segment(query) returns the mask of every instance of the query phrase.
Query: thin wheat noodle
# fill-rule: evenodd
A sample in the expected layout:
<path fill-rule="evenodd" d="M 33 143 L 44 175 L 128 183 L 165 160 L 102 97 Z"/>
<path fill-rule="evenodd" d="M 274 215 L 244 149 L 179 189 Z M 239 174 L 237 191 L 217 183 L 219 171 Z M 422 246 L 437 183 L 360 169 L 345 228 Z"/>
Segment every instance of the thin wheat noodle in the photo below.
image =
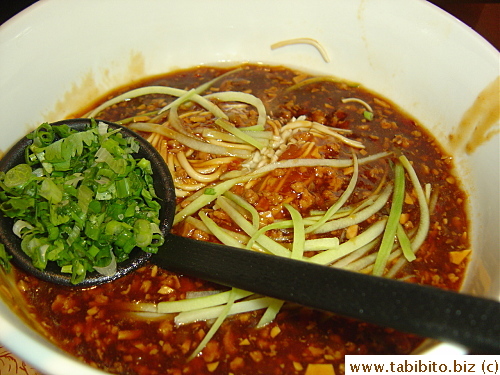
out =
<path fill-rule="evenodd" d="M 279 179 L 279 183 L 274 187 L 273 191 L 276 192 L 280 191 L 282 187 L 287 180 L 289 175 L 290 175 L 291 170 L 289 169 L 288 168 L 284 176 Z M 265 183 L 267 183 L 268 179 L 266 177 Z M 261 190 L 263 190 L 262 187 Z M 270 178 L 270 175 L 269 176 Z"/>
<path fill-rule="evenodd" d="M 175 193 L 176 197 L 185 197 L 189 195 L 190 193 L 187 191 L 182 190 L 175 188 Z"/>
<path fill-rule="evenodd" d="M 268 119 L 267 124 L 269 124 L 272 129 L 273 135 L 279 137 L 280 135 L 280 131 L 278 126 L 280 125 L 278 121 L 276 120 L 269 120 Z"/>
<path fill-rule="evenodd" d="M 272 50 L 286 46 L 297 44 L 307 44 L 312 46 L 316 48 L 326 63 L 330 62 L 330 59 L 324 47 L 316 40 L 312 38 L 307 38 L 295 38 L 277 42 L 271 45 Z"/>
<path fill-rule="evenodd" d="M 182 151 L 177 154 L 177 159 L 188 175 L 192 178 L 200 182 L 212 182 L 218 179 L 222 173 L 220 169 L 213 173 L 209 174 L 202 174 L 196 171 L 191 165 L 185 155 Z"/>
<path fill-rule="evenodd" d="M 347 129 L 328 127 L 328 128 L 324 125 L 319 123 L 305 120 L 301 119 L 297 119 L 288 123 L 281 128 L 281 131 L 294 129 L 297 128 L 304 128 L 309 129 L 313 127 L 313 124 L 316 124 L 327 129 L 335 132 L 342 133 L 351 134 L 353 130 Z"/>
<path fill-rule="evenodd" d="M 298 158 L 305 158 L 310 154 L 312 150 L 315 145 L 315 143 L 313 142 L 306 142 L 302 147 L 304 150 Z"/>
<path fill-rule="evenodd" d="M 194 111 L 182 113 L 183 114 L 179 115 L 179 118 L 184 119 L 189 117 L 193 117 L 197 116 L 202 117 L 211 117 L 213 116 L 211 112 L 206 110 L 194 110 Z"/>
<path fill-rule="evenodd" d="M 187 191 L 197 191 L 202 188 L 208 185 L 204 184 L 206 183 L 201 183 L 193 184 L 182 182 L 176 181 L 175 183 L 175 187 L 182 190 Z"/>
<path fill-rule="evenodd" d="M 155 139 L 158 134 L 156 133 L 150 133 L 148 137 L 145 139 L 154 146 L 154 143 L 153 143 Z"/>
<path fill-rule="evenodd" d="M 328 128 L 323 125 L 317 123 L 313 123 L 312 128 L 324 133 L 332 136 L 340 140 L 346 144 L 352 147 L 359 148 L 365 148 L 365 147 L 362 143 L 348 138 Z"/>
<path fill-rule="evenodd" d="M 200 166 L 193 165 L 193 164 L 190 160 L 190 163 L 193 169 L 199 173 L 204 174 L 204 175 L 214 173 L 219 167 L 218 165 L 206 166 L 198 167 Z"/>
<path fill-rule="evenodd" d="M 233 157 L 220 157 L 222 158 L 217 158 L 206 160 L 192 160 L 191 163 L 192 165 L 196 165 L 196 167 L 201 167 L 215 165 L 228 164 L 237 160 L 237 158 Z"/>
<path fill-rule="evenodd" d="M 161 139 L 159 143 L 160 143 L 159 151 L 162 157 L 166 162 L 168 158 L 168 145 L 166 140 L 165 139 Z"/>
<path fill-rule="evenodd" d="M 171 153 L 168 153 L 166 163 L 167 161 L 167 165 L 171 173 L 174 174 L 176 169 L 175 164 L 175 155 Z"/>
<path fill-rule="evenodd" d="M 364 106 L 369 112 L 373 112 L 373 110 L 371 106 L 366 102 L 365 101 L 358 98 L 345 98 L 341 100 L 344 103 L 349 103 L 353 102 L 358 103 Z"/>

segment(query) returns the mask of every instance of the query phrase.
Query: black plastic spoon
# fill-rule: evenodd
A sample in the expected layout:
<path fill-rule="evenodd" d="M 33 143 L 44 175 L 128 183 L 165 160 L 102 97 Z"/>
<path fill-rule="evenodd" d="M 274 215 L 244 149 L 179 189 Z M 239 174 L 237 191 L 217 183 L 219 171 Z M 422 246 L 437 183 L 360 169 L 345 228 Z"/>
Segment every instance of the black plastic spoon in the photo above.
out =
<path fill-rule="evenodd" d="M 175 193 L 171 176 L 164 161 L 154 148 L 144 139 L 128 129 L 108 122 L 112 128 L 120 128 L 125 135 L 137 138 L 141 147 L 138 156 L 150 159 L 154 172 L 156 193 L 161 199 L 161 228 L 166 238 L 164 245 L 152 256 L 139 250 L 133 250 L 130 259 L 118 265 L 118 272 L 110 278 L 93 272 L 78 287 L 87 287 L 104 283 L 118 278 L 143 265 L 148 261 L 168 270 L 269 296 L 410 333 L 422 336 L 455 343 L 480 352 L 500 353 L 500 302 L 424 286 L 356 273 L 333 268 L 206 242 L 197 241 L 170 234 L 175 210 Z M 25 271 L 49 282 L 72 286 L 69 275 L 61 273 L 55 263 L 42 272 L 33 266 L 30 258 L 21 250 L 20 240 L 12 231 L 12 220 L 0 214 L 0 240 L 12 255 L 14 263 Z M 0 160 L 0 171 L 6 171 L 24 161 L 24 150 L 32 141 L 24 137 Z M 82 131 L 89 123 L 89 119 L 76 119 L 57 122 L 52 125 L 66 124 Z"/>

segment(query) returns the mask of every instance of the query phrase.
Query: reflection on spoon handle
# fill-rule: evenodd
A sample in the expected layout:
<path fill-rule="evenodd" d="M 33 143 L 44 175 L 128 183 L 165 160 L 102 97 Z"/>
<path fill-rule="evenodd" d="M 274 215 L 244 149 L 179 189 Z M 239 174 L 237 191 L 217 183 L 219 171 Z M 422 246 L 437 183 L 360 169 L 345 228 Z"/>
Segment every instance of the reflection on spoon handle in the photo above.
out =
<path fill-rule="evenodd" d="M 206 242 L 197 241 L 173 235 L 168 235 L 162 251 L 151 258 L 154 263 L 168 270 L 185 274 L 221 284 L 292 302 L 402 331 L 440 340 L 452 342 L 482 352 L 500 353 L 500 303 L 491 300 L 469 296 L 436 288 L 366 275 L 241 249 L 230 248 Z"/>

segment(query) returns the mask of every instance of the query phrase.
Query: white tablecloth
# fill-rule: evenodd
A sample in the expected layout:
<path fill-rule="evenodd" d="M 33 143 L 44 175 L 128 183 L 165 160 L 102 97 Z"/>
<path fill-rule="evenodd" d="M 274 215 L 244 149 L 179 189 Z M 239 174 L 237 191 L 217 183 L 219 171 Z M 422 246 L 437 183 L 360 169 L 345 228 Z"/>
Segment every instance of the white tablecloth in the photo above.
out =
<path fill-rule="evenodd" d="M 6 349 L 0 345 L 0 375 L 42 375 L 13 354 Z"/>

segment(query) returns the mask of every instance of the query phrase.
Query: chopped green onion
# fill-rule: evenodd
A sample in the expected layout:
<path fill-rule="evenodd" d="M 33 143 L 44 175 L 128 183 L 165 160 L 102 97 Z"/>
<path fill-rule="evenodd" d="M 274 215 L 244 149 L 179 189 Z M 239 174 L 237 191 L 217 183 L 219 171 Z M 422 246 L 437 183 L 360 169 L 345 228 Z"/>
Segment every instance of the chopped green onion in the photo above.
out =
<path fill-rule="evenodd" d="M 216 194 L 216 190 L 213 188 L 207 188 L 204 190 L 204 194 L 209 195 L 214 195 Z"/>
<path fill-rule="evenodd" d="M 33 164 L 19 164 L 0 176 L 0 209 L 6 216 L 14 219 L 13 232 L 21 238 L 21 248 L 32 260 L 35 267 L 43 269 L 53 260 L 65 272 L 71 272 L 71 283 L 78 283 L 85 279 L 87 273 L 96 270 L 109 275 L 116 270 L 116 261 L 126 260 L 134 246 L 148 252 L 156 252 L 163 240 L 158 227 L 160 206 L 156 199 L 153 186 L 151 163 L 147 159 L 136 160 L 133 155 L 140 145 L 132 138 L 124 138 L 118 129 L 112 130 L 105 124 L 92 121 L 88 128 L 80 132 L 63 125 L 55 126 L 44 124 L 27 137 L 34 140 L 27 148 L 26 154 Z"/>
<path fill-rule="evenodd" d="M 374 117 L 374 116 L 373 112 L 368 111 L 364 111 L 363 114 L 364 118 L 369 121 L 372 121 Z"/>
<path fill-rule="evenodd" d="M 29 165 L 25 164 L 19 164 L 11 169 L 5 173 L 5 176 L 3 182 L 7 188 L 17 188 L 21 189 L 34 177 L 32 173 L 32 169 Z"/>
<path fill-rule="evenodd" d="M 54 181 L 50 178 L 45 178 L 42 182 L 40 188 L 40 192 L 39 190 L 40 195 L 46 199 L 50 202 L 54 204 L 60 203 L 63 197 L 63 193 L 62 191 L 57 184 L 53 182 Z"/>
<path fill-rule="evenodd" d="M 61 272 L 64 273 L 72 273 L 72 269 L 73 267 L 70 263 L 69 265 L 65 265 L 61 267 Z"/>
<path fill-rule="evenodd" d="M 5 271 L 9 272 L 11 268 L 10 259 L 11 259 L 11 255 L 6 252 L 5 247 L 1 242 L 0 245 L 0 267 L 2 267 Z"/>
<path fill-rule="evenodd" d="M 86 273 L 86 269 L 82 260 L 78 259 L 73 260 L 72 269 L 72 275 L 71 280 L 72 284 L 77 284 L 81 282 L 85 279 Z"/>
<path fill-rule="evenodd" d="M 37 140 L 37 146 L 46 146 L 50 144 L 54 141 L 55 134 L 52 128 L 48 123 L 43 123 L 45 124 L 42 124 L 36 129 L 34 138 Z"/>
<path fill-rule="evenodd" d="M 26 228 L 29 230 L 34 229 L 34 227 L 29 223 L 25 221 L 21 220 L 17 220 L 14 224 L 13 226 L 13 230 L 14 234 L 20 238 L 22 238 L 22 233 L 21 235 L 22 230 Z"/>
<path fill-rule="evenodd" d="M 137 219 L 134 224 L 134 234 L 137 247 L 146 247 L 150 245 L 152 241 L 152 229 L 149 221 L 142 219 Z"/>

